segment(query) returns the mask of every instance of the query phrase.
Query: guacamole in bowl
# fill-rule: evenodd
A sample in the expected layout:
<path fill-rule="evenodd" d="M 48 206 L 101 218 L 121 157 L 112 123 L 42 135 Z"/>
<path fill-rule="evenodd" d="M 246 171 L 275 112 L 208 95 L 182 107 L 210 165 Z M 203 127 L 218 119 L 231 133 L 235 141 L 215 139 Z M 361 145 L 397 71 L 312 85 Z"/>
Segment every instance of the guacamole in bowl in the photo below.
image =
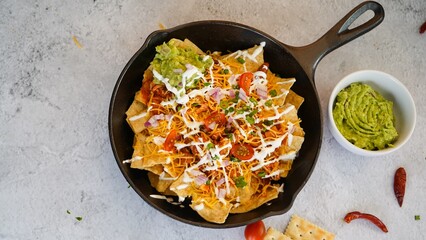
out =
<path fill-rule="evenodd" d="M 416 113 L 415 104 L 411 95 L 407 89 L 398 79 L 384 72 L 373 70 L 362 70 L 349 74 L 338 82 L 331 93 L 328 105 L 328 116 L 329 130 L 338 143 L 346 149 L 356 154 L 369 157 L 384 155 L 396 151 L 408 141 L 414 131 L 416 120 Z"/>
<path fill-rule="evenodd" d="M 345 138 L 356 146 L 363 149 L 370 150 L 378 150 L 392 147 L 398 136 L 395 126 L 395 118 L 393 110 L 393 102 L 386 99 L 369 85 L 362 83 L 353 83 L 340 91 L 337 95 L 333 111 L 333 119 L 338 129 Z"/>

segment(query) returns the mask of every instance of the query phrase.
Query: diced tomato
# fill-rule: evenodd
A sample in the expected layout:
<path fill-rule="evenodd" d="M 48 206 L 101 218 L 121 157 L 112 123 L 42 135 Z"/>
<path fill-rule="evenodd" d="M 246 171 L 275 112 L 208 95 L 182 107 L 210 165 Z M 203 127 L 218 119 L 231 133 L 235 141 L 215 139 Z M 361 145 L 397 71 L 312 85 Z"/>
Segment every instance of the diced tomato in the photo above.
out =
<path fill-rule="evenodd" d="M 178 135 L 177 131 L 174 129 L 172 129 L 166 138 L 164 144 L 164 150 L 168 151 L 172 151 L 174 149 L 174 145 L 179 136 Z"/>
<path fill-rule="evenodd" d="M 261 220 L 254 223 L 248 224 L 245 229 L 244 233 L 245 237 L 246 240 L 263 240 L 266 234 L 266 229 L 264 224 Z"/>
<path fill-rule="evenodd" d="M 243 89 L 245 91 L 246 95 L 249 95 L 250 87 L 253 77 L 253 73 L 249 72 L 245 72 L 247 73 L 244 73 L 239 77 L 238 82 L 239 87 Z"/>
<path fill-rule="evenodd" d="M 231 154 L 237 158 L 241 160 L 248 160 L 253 157 L 254 153 L 254 150 L 250 145 L 246 144 L 233 144 L 232 148 L 231 149 Z"/>
<path fill-rule="evenodd" d="M 214 112 L 206 118 L 204 122 L 206 127 L 210 129 L 211 129 L 211 124 L 216 123 L 214 124 L 223 125 L 227 122 L 225 114 L 220 112 Z"/>

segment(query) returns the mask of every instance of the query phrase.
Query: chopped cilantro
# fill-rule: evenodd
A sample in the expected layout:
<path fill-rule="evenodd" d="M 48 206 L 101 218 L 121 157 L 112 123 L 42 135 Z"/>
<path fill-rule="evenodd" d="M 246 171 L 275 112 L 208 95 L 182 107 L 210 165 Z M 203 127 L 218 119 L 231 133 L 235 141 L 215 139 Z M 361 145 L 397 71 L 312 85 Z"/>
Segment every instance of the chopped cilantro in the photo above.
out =
<path fill-rule="evenodd" d="M 244 112 L 244 110 L 243 109 L 239 109 L 235 112 L 238 114 L 243 114 Z"/>
<path fill-rule="evenodd" d="M 252 111 L 247 115 L 252 117 L 259 111 L 257 109 L 256 109 Z"/>
<path fill-rule="evenodd" d="M 198 103 L 192 103 L 191 107 L 192 106 L 193 107 L 197 107 L 201 105 Z"/>
<path fill-rule="evenodd" d="M 198 84 L 200 80 L 199 78 L 197 80 L 196 78 L 193 82 L 193 85 L 198 85 Z"/>
<path fill-rule="evenodd" d="M 254 97 L 250 97 L 249 101 L 250 99 L 250 103 L 251 102 L 255 105 L 259 104 L 258 103 L 257 101 Z"/>
<path fill-rule="evenodd" d="M 229 109 L 228 107 L 228 112 L 234 112 L 235 111 L 234 107 L 230 107 Z"/>
<path fill-rule="evenodd" d="M 221 100 L 219 104 L 219 106 L 223 109 L 224 109 L 228 108 L 229 104 L 229 102 L 225 100 Z"/>
<path fill-rule="evenodd" d="M 177 107 L 177 111 L 180 111 L 182 109 L 182 105 L 178 105 Z"/>
<path fill-rule="evenodd" d="M 205 184 L 208 185 L 212 184 L 211 183 L 211 180 L 209 180 L 211 179 L 207 180 Z"/>
<path fill-rule="evenodd" d="M 233 139 L 233 134 L 232 133 L 228 133 L 227 136 L 232 142 Z"/>
<path fill-rule="evenodd" d="M 251 116 L 247 115 L 246 117 L 246 121 L 250 124 L 254 124 L 255 123 L 255 119 Z"/>
<path fill-rule="evenodd" d="M 230 159 L 232 162 L 239 162 L 242 161 L 237 158 L 233 156 L 231 156 Z"/>
<path fill-rule="evenodd" d="M 274 102 L 270 99 L 271 100 L 267 100 L 265 103 L 265 104 L 267 107 L 271 107 L 273 103 Z"/>
<path fill-rule="evenodd" d="M 205 86 L 210 86 L 212 84 L 208 82 L 206 82 L 202 84 Z"/>
<path fill-rule="evenodd" d="M 234 179 L 235 185 L 239 188 L 243 188 L 248 184 L 245 181 L 245 180 L 243 176 L 240 176 Z"/>
<path fill-rule="evenodd" d="M 207 150 L 214 148 L 214 144 L 210 142 L 210 143 L 207 144 Z"/>
<path fill-rule="evenodd" d="M 232 99 L 230 100 L 234 103 L 237 103 L 239 100 L 239 91 L 236 91 L 235 93 L 235 97 Z"/>
<path fill-rule="evenodd" d="M 238 57 L 237 60 L 239 63 L 244 64 L 245 62 L 245 61 L 242 57 Z"/>
<path fill-rule="evenodd" d="M 83 218 L 80 216 L 74 218 L 77 219 L 75 220 L 81 221 Z"/>
<path fill-rule="evenodd" d="M 263 172 L 259 172 L 258 175 L 258 176 L 262 178 L 266 176 L 266 173 L 262 171 Z"/>
<path fill-rule="evenodd" d="M 219 158 L 220 157 L 216 155 L 211 158 L 214 160 L 218 160 Z"/>
<path fill-rule="evenodd" d="M 228 74 L 229 73 L 229 69 L 224 69 L 222 70 L 223 74 Z"/>
<path fill-rule="evenodd" d="M 274 122 L 273 120 L 265 120 L 264 119 L 263 124 L 267 126 L 271 126 Z"/>
<path fill-rule="evenodd" d="M 251 107 L 247 105 L 245 105 L 245 107 L 244 105 L 242 109 L 245 111 L 251 111 Z"/>
<path fill-rule="evenodd" d="M 269 91 L 269 93 L 272 97 L 276 97 L 277 95 L 277 91 L 274 89 L 273 89 Z"/>

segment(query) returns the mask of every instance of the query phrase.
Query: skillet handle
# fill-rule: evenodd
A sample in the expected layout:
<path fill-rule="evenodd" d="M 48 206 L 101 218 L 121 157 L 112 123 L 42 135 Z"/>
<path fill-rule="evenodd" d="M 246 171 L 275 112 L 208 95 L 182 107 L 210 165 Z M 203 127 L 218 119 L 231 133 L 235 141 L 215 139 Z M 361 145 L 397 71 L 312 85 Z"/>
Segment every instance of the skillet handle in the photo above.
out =
<path fill-rule="evenodd" d="M 372 1 L 366 1 L 356 7 L 345 16 L 334 26 L 318 40 L 308 45 L 301 47 L 290 47 L 290 51 L 296 59 L 301 65 L 312 81 L 315 85 L 314 76 L 316 68 L 320 60 L 327 54 L 350 41 L 368 32 L 380 24 L 383 20 L 385 15 L 383 7 L 379 3 Z M 354 28 L 350 29 L 351 24 L 368 10 L 372 10 L 374 12 L 374 16 L 366 22 Z"/>

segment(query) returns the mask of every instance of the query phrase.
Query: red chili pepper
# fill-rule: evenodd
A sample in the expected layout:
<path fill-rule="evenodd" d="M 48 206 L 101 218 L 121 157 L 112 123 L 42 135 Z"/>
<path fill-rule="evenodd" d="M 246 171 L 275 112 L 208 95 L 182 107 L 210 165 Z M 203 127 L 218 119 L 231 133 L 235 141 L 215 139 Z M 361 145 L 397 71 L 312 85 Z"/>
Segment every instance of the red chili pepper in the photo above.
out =
<path fill-rule="evenodd" d="M 364 219 L 368 220 L 374 224 L 378 227 L 384 232 L 387 233 L 388 231 L 387 227 L 385 225 L 380 219 L 375 216 L 371 214 L 358 212 L 358 211 L 348 213 L 344 218 L 344 221 L 348 223 L 355 219 Z"/>
<path fill-rule="evenodd" d="M 419 33 L 422 34 L 426 31 L 426 22 L 424 22 L 421 26 L 419 30 Z"/>
<path fill-rule="evenodd" d="M 398 202 L 399 206 L 402 207 L 404 197 L 405 193 L 406 181 L 406 172 L 404 168 L 402 167 L 401 167 L 396 170 L 394 178 L 394 192 Z"/>

